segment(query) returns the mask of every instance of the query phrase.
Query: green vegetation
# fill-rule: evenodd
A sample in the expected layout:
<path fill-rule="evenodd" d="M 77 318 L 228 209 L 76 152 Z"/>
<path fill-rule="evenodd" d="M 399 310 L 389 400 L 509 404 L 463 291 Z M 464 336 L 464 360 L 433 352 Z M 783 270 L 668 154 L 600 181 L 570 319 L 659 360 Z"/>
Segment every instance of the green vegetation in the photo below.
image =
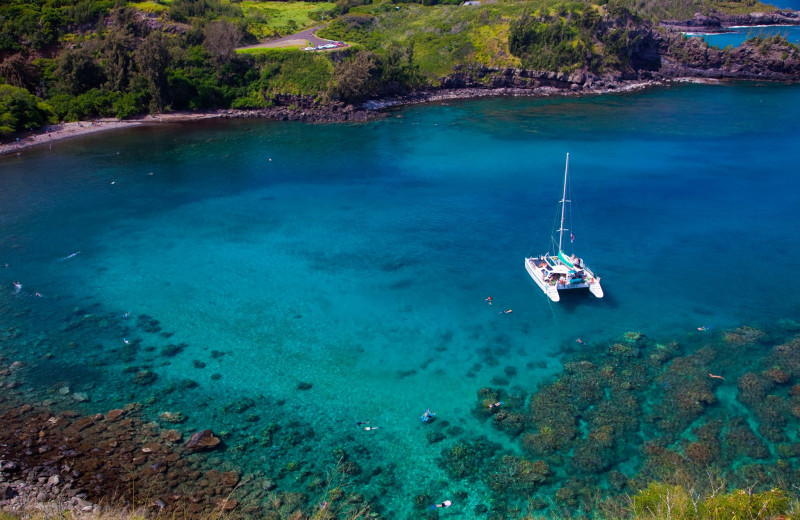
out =
<path fill-rule="evenodd" d="M 658 52 L 644 53 L 652 62 L 635 61 L 632 49 L 656 48 L 640 29 L 654 18 L 688 18 L 695 12 L 745 12 L 771 9 L 755 0 L 580 0 L 509 0 L 468 7 L 455 0 L 423 0 L 419 3 L 391 0 L 341 0 L 326 2 L 203 0 L 9 0 L 0 4 L 0 82 L 35 95 L 39 111 L 22 110 L 20 101 L 10 103 L 2 128 L 4 133 L 54 118 L 69 120 L 106 116 L 122 118 L 149 112 L 227 108 L 260 108 L 272 106 L 278 96 L 304 96 L 326 101 L 356 102 L 376 96 L 403 93 L 427 84 L 435 85 L 456 70 L 521 68 L 568 73 L 579 69 L 599 73 L 657 68 Z M 239 46 L 293 33 L 326 22 L 319 36 L 348 42 L 350 47 L 306 56 L 296 49 L 235 51 Z"/>
<path fill-rule="evenodd" d="M 50 106 L 39 100 L 25 89 L 8 85 L 0 85 L 0 136 L 5 136 L 31 128 L 36 128 L 53 121 L 54 115 Z"/>
<path fill-rule="evenodd" d="M 322 22 L 332 19 L 336 14 L 336 5 L 332 3 L 271 1 L 258 2 L 250 0 L 245 0 L 240 4 L 248 27 L 248 32 L 260 41 L 270 38 L 288 35 L 298 31 L 312 27 Z"/>
<path fill-rule="evenodd" d="M 660 0 L 610 0 L 609 4 L 630 10 L 645 18 L 664 20 L 668 19 L 683 20 L 692 18 L 695 13 L 701 13 L 707 15 L 713 10 L 728 14 L 747 14 L 753 12 L 771 12 L 776 9 L 772 6 L 756 0 L 686 0 L 665 2 Z"/>
<path fill-rule="evenodd" d="M 704 497 L 697 495 L 693 496 L 690 490 L 680 486 L 661 483 L 651 483 L 648 487 L 632 497 L 632 507 L 635 518 L 643 518 L 683 520 L 718 520 L 772 518 L 782 515 L 792 515 L 792 519 L 797 517 L 798 504 L 793 502 L 784 491 L 777 489 L 757 493 L 750 491 L 738 490 L 728 493 L 714 494 Z"/>
<path fill-rule="evenodd" d="M 451 73 L 458 64 L 475 64 L 493 67 L 517 66 L 520 62 L 508 52 L 507 39 L 511 23 L 522 14 L 530 3 L 503 3 L 483 6 L 465 6 L 437 5 L 429 7 L 416 4 L 401 4 L 399 11 L 385 4 L 370 5 L 351 9 L 349 13 L 332 22 L 320 35 L 327 38 L 360 43 L 368 50 L 379 52 L 389 42 L 402 47 L 413 46 L 415 62 L 426 77 L 434 82 L 440 77 Z"/>

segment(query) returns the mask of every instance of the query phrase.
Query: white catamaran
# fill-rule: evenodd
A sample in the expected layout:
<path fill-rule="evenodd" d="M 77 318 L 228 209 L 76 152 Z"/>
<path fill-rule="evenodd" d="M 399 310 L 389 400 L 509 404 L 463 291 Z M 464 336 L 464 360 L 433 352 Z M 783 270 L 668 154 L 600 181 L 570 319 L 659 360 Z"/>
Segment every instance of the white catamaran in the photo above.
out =
<path fill-rule="evenodd" d="M 566 198 L 569 158 L 567 153 L 562 199 L 559 203 L 561 216 L 558 232 L 557 251 L 554 256 L 549 252 L 541 256 L 525 258 L 525 267 L 530 276 L 549 298 L 557 303 L 560 299 L 559 291 L 588 288 L 593 295 L 599 298 L 603 298 L 603 291 L 600 284 L 600 279 L 584 264 L 583 260 L 573 255 L 566 255 L 562 248 L 562 242 L 564 231 L 565 206 L 569 202 Z M 555 247 L 555 236 L 551 236 L 551 241 Z"/>

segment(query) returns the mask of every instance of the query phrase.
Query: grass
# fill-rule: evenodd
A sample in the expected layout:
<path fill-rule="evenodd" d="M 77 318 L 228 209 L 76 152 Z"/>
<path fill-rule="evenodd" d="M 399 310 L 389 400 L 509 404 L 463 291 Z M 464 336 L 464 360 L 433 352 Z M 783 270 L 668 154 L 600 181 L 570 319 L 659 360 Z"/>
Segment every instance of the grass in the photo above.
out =
<path fill-rule="evenodd" d="M 245 16 L 250 32 L 257 37 L 260 41 L 272 37 L 286 35 L 312 27 L 332 18 L 332 13 L 336 7 L 334 3 L 322 2 L 284 2 L 274 1 L 258 2 L 250 0 L 245 0 L 240 4 Z"/>
<path fill-rule="evenodd" d="M 138 10 L 143 12 L 155 14 L 159 14 L 166 13 L 169 9 L 169 3 L 171 3 L 171 0 L 147 0 L 140 2 L 134 2 L 132 5 Z"/>
<path fill-rule="evenodd" d="M 508 36 L 510 21 L 531 6 L 549 5 L 551 2 L 508 2 L 475 6 L 399 4 L 400 10 L 387 3 L 369 5 L 352 9 L 351 13 L 333 22 L 318 33 L 322 37 L 360 43 L 369 49 L 378 51 L 390 42 L 403 47 L 413 46 L 415 63 L 419 65 L 421 71 L 430 81 L 453 72 L 454 66 L 462 64 L 476 64 L 501 68 L 518 65 L 519 61 L 508 53 Z"/>
<path fill-rule="evenodd" d="M 308 40 L 300 39 L 284 41 L 266 47 L 255 47 L 251 48 L 237 49 L 237 54 L 242 54 L 255 55 L 267 53 L 272 49 L 284 49 L 299 50 L 304 48 L 310 46 L 310 42 Z"/>

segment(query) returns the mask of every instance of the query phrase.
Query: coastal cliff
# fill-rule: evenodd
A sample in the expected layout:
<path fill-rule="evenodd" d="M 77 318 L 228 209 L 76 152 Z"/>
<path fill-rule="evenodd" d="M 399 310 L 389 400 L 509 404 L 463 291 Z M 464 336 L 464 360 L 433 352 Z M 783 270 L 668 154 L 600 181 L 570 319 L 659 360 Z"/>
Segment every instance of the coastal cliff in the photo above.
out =
<path fill-rule="evenodd" d="M 450 75 L 441 78 L 437 88 L 422 89 L 407 96 L 395 99 L 418 100 L 480 96 L 492 93 L 512 95 L 564 95 L 597 94 L 626 90 L 673 80 L 729 80 L 795 82 L 800 81 L 800 53 L 796 47 L 779 38 L 757 38 L 749 40 L 737 48 L 721 49 L 710 47 L 700 38 L 688 38 L 676 30 L 646 26 L 638 29 L 631 39 L 636 43 L 629 48 L 629 66 L 624 70 L 610 71 L 598 73 L 584 68 L 570 72 L 561 72 L 510 68 L 496 69 L 478 66 L 460 66 Z M 374 102 L 367 106 L 381 106 L 386 103 Z"/>

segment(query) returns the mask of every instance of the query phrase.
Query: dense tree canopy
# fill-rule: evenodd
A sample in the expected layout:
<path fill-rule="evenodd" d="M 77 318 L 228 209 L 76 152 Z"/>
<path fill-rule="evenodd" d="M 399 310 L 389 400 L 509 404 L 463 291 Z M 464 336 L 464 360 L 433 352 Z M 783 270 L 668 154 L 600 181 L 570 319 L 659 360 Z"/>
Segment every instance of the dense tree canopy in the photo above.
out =
<path fill-rule="evenodd" d="M 42 125 L 53 121 L 53 113 L 51 108 L 24 89 L 10 85 L 0 85 L 0 135 L 4 136 L 30 128 L 37 128 Z"/>

